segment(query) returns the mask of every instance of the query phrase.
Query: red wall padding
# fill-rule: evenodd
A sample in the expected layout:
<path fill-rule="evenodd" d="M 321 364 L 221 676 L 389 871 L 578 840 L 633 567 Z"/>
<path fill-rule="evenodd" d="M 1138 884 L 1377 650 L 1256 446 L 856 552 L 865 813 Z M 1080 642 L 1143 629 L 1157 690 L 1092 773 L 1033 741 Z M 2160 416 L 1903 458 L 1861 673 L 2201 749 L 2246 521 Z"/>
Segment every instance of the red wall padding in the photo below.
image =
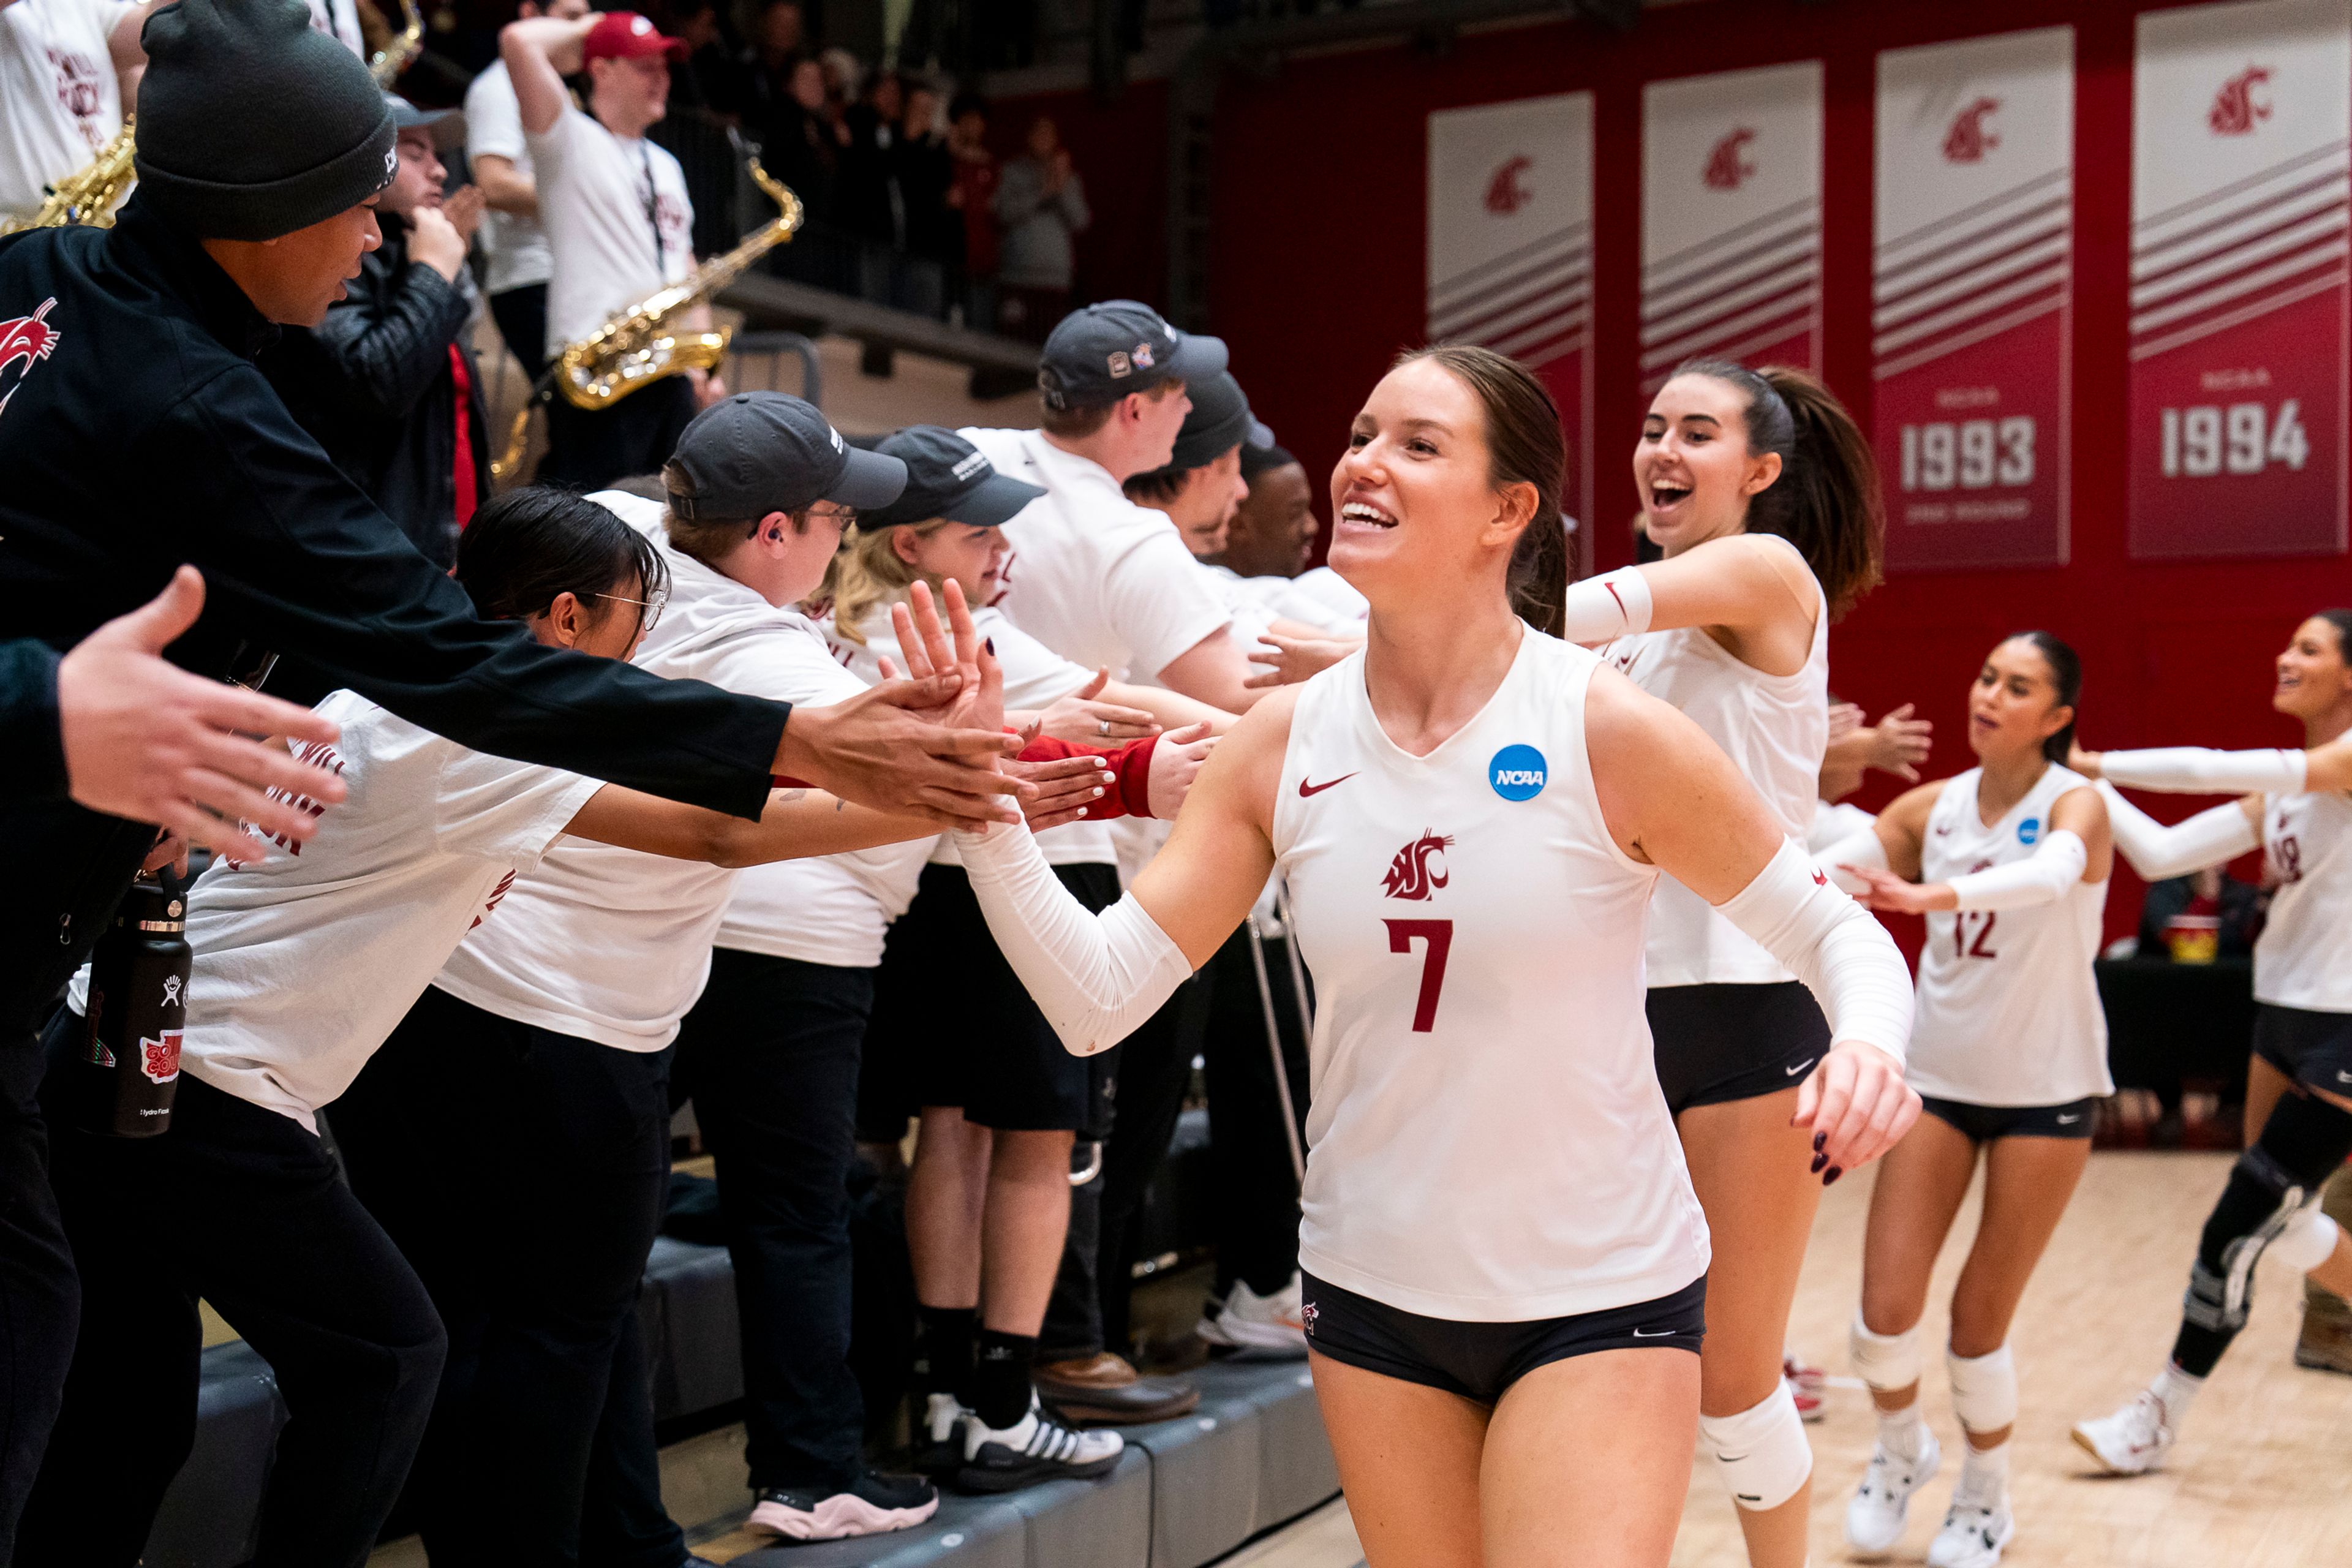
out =
<path fill-rule="evenodd" d="M 2298 729 L 2268 711 L 2271 659 L 2299 619 L 2319 606 L 2352 603 L 2352 571 L 2342 557 L 2158 564 L 2126 558 L 2126 279 L 2134 13 L 2149 7 L 2082 0 L 1979 0 L 1967 6 L 1707 0 L 1648 11 L 1626 36 L 1574 22 L 1464 37 L 1441 58 L 1397 47 L 1288 60 L 1268 79 L 1236 69 L 1224 77 L 1216 123 L 1211 317 L 1259 414 L 1317 473 L 1339 452 L 1349 419 L 1393 353 L 1420 340 L 1424 282 L 1425 118 L 1430 110 L 1581 89 L 1596 91 L 1596 541 L 1601 567 L 1630 560 L 1631 450 L 1642 406 L 1635 393 L 1642 87 L 1644 80 L 1808 58 L 1826 61 L 1824 370 L 1866 429 L 1870 423 L 1870 263 L 1875 53 L 1882 48 L 2069 22 L 2076 28 L 2076 286 L 2071 564 L 2066 567 L 1908 574 L 1888 582 L 1837 627 L 1832 641 L 1833 688 L 1874 714 L 1909 700 L 1939 727 L 1931 777 L 1966 767 L 1965 692 L 1983 654 L 2007 630 L 2046 626 L 2076 646 L 2087 668 L 2082 729 L 2090 744 L 2299 744 Z M 1164 89 L 1151 83 L 1107 110 L 1057 99 L 1100 216 L 1084 266 L 1091 292 L 1154 294 L 1164 276 L 1162 214 L 1140 202 L 1164 191 Z M 2120 866 L 2108 916 L 2111 935 L 2135 924 L 2140 888 Z M 1113 235 L 1109 187 L 1125 180 L 1136 200 L 1118 199 L 1139 232 Z M 2168 821 L 2210 803 L 2184 797 L 2150 803 Z M 1895 788 L 1876 777 L 1859 803 L 1879 805 Z"/>

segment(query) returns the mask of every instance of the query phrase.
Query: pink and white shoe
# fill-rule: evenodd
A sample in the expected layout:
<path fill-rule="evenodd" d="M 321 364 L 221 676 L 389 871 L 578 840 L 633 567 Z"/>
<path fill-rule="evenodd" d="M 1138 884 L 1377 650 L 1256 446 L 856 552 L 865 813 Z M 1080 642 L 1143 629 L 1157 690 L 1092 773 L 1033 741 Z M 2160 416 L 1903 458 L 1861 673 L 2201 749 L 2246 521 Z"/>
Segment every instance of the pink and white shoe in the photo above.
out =
<path fill-rule="evenodd" d="M 939 1499 L 935 1487 L 919 1478 L 886 1476 L 866 1472 L 849 1488 L 835 1491 L 821 1487 L 761 1489 L 745 1528 L 751 1532 L 803 1542 L 828 1541 L 888 1532 L 909 1528 L 928 1521 L 937 1510 Z"/>

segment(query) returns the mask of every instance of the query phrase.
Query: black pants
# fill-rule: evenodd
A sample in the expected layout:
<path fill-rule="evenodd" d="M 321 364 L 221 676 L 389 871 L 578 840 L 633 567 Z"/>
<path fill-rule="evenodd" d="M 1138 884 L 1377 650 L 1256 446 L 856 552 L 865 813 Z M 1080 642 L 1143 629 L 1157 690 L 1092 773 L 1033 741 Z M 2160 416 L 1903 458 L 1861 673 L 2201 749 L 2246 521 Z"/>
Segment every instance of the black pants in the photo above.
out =
<path fill-rule="evenodd" d="M 528 380 L 535 383 L 546 367 L 546 313 L 548 284 L 542 283 L 520 286 L 488 297 L 488 309 L 507 347 L 520 363 Z"/>
<path fill-rule="evenodd" d="M 27 1027 L 0 1037 L 0 1566 L 14 1562 L 13 1544 L 58 1411 L 75 1345 L 81 1300 L 75 1264 L 49 1180 L 49 1136 L 37 1100 L 44 1063 L 41 1043 Z"/>
<path fill-rule="evenodd" d="M 291 1119 L 182 1076 L 169 1133 L 131 1141 L 60 1130 L 56 1147 L 55 1181 L 83 1282 L 82 1331 L 63 1406 L 17 1539 L 26 1563 L 137 1564 L 166 1489 L 194 1446 L 200 1369 L 199 1298 L 210 1301 L 268 1363 L 289 1408 L 262 1507 L 257 1568 L 357 1568 L 368 1559 L 422 1439 L 446 1350 L 441 1324 L 421 1283 L 389 1238 L 341 1181 L 320 1140 Z M 79 1019 L 62 1013 L 49 1037 L 53 1053 L 79 1037 Z"/>
<path fill-rule="evenodd" d="M 356 1191 L 416 1268 L 449 1329 L 451 1352 L 410 1493 L 435 1568 L 478 1563 L 509 1568 L 677 1568 L 688 1557 L 682 1534 L 662 1511 L 647 1366 L 635 1305 L 668 1185 L 668 1052 L 634 1053 L 514 1022 L 428 989 L 331 1114 Z"/>
<path fill-rule="evenodd" d="M 692 390 L 684 375 L 659 379 L 605 408 L 591 412 L 574 407 L 559 395 L 548 403 L 549 449 L 536 475 L 537 481 L 580 491 L 602 489 L 619 479 L 656 473 L 672 455 L 682 431 L 697 411 Z"/>
<path fill-rule="evenodd" d="M 1298 1180 L 1292 1158 L 1247 930 L 1232 936 L 1206 966 L 1213 979 L 1203 1050 L 1212 1142 L 1212 1226 L 1217 1255 L 1217 1290 L 1221 1295 L 1238 1279 L 1262 1296 L 1280 1289 L 1298 1269 Z M 1266 973 L 1292 1103 L 1303 1143 L 1309 1080 L 1307 1037 L 1289 967 L 1286 938 L 1272 938 L 1264 942 Z"/>
<path fill-rule="evenodd" d="M 874 997 L 874 970 L 830 966 L 721 948 L 714 951 L 709 984 L 680 1027 L 671 1093 L 674 1103 L 693 1100 L 698 1124 L 715 1158 L 721 1221 L 734 1267 L 746 1392 L 747 1457 L 751 1488 L 845 1489 L 861 1471 L 864 1403 L 850 1364 L 852 1270 L 848 1191 L 860 1047 Z"/>

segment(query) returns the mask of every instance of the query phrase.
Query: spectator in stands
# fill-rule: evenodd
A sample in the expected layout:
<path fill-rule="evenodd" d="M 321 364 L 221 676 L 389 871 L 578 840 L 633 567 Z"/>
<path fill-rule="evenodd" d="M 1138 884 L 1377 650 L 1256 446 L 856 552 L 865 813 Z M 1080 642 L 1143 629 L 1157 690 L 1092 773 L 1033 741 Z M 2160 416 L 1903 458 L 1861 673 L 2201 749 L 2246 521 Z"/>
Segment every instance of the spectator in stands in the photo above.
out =
<path fill-rule="evenodd" d="M 823 49 L 817 57 L 824 77 L 828 110 L 835 120 L 845 120 L 850 109 L 858 100 L 865 79 L 865 68 L 849 49 L 838 47 Z"/>
<path fill-rule="evenodd" d="M 1228 372 L 1187 389 L 1193 405 L 1181 427 L 1169 465 L 1129 477 L 1121 488 L 1131 501 L 1166 513 L 1195 559 L 1213 558 L 1224 549 L 1229 524 L 1249 492 L 1241 477 L 1241 448 L 1254 424 L 1243 390 Z"/>
<path fill-rule="evenodd" d="M 1075 276 L 1073 239 L 1092 223 L 1082 180 L 1060 140 L 1058 126 L 1050 117 L 1040 115 L 1030 124 L 1026 154 L 1003 165 L 992 208 L 1002 230 L 998 273 L 1001 326 L 1013 334 L 1041 342 L 1068 309 Z"/>
<path fill-rule="evenodd" d="M 752 7 L 746 26 L 747 40 L 737 58 L 727 107 L 737 115 L 750 135 L 765 146 L 777 128 L 791 118 L 786 107 L 793 101 L 792 80 L 800 63 L 812 58 L 805 47 L 803 12 L 798 0 L 768 0 Z"/>
<path fill-rule="evenodd" d="M 350 479 L 371 495 L 424 554 L 445 569 L 455 563 L 457 535 L 488 492 L 488 455 L 479 374 L 465 334 L 474 312 L 473 283 L 465 268 L 467 251 L 484 209 L 482 191 L 470 186 L 444 200 L 446 173 L 440 155 L 463 145 L 467 123 L 458 110 L 425 111 L 392 97 L 399 170 L 377 204 L 382 246 L 361 258 L 359 274 L 317 329 L 287 328 L 259 363 L 286 405 Z"/>
<path fill-rule="evenodd" d="M 955 164 L 940 123 L 940 97 L 935 87 L 917 78 L 903 82 L 901 120 L 887 158 L 892 189 L 894 264 L 889 303 L 934 317 L 942 313 L 947 276 L 960 263 L 962 248 L 961 221 L 948 202 Z"/>
<path fill-rule="evenodd" d="M 647 15 L 659 31 L 681 40 L 688 47 L 680 66 L 672 72 L 668 107 L 671 111 L 690 110 L 722 117 L 730 100 L 734 65 L 725 44 L 716 0 L 649 0 Z"/>
<path fill-rule="evenodd" d="M 994 327 L 996 317 L 993 282 L 998 262 L 998 237 L 992 208 L 1001 174 L 997 160 L 986 144 L 988 104 L 978 93 L 960 92 L 950 104 L 947 146 L 955 172 L 946 200 L 961 229 L 961 303 L 964 323 L 985 330 Z"/>
<path fill-rule="evenodd" d="M 1294 578 L 1306 569 L 1319 526 L 1313 509 L 1312 487 L 1303 466 L 1287 450 L 1270 443 L 1245 443 L 1240 452 L 1240 468 L 1246 493 L 1227 527 L 1223 548 L 1213 560 L 1242 578 L 1273 577 Z"/>
<path fill-rule="evenodd" d="M 898 137 L 905 106 L 902 82 L 894 72 L 877 72 L 864 95 L 843 113 L 847 133 L 835 196 L 839 226 L 864 246 L 860 291 L 868 299 L 887 302 L 890 290 L 890 253 L 898 238 L 890 153 Z"/>
<path fill-rule="evenodd" d="M 504 60 L 495 60 L 476 78 L 465 95 L 466 151 L 473 183 L 481 189 L 488 208 L 480 233 L 488 262 L 483 291 L 501 338 L 533 383 L 547 363 L 547 293 L 552 261 L 539 217 L 538 194 L 515 90 Z M 589 0 L 520 0 L 520 17 L 553 16 L 569 22 L 589 15 Z"/>
<path fill-rule="evenodd" d="M 2146 956 L 2189 963 L 2211 963 L 2216 957 L 2248 958 L 2262 923 L 2266 899 L 2260 888 L 2228 876 L 2224 867 L 2209 867 L 2186 876 L 2158 881 L 2147 888 L 2138 927 L 2138 952 Z"/>

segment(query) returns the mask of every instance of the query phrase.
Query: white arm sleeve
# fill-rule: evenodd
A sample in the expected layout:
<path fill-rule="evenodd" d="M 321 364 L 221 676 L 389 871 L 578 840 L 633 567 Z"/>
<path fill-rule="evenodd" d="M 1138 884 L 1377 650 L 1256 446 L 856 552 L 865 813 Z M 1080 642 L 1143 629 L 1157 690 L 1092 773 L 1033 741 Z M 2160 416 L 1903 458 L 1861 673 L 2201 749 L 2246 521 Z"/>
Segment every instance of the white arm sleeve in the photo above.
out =
<path fill-rule="evenodd" d="M 982 837 L 958 831 L 954 836 L 970 883 L 1002 952 L 1072 1054 L 1088 1056 L 1114 1046 L 1152 1015 L 1193 972 L 1184 954 L 1129 894 L 1098 916 L 1087 910 L 1065 888 L 1043 857 L 1025 825 L 1001 825 Z"/>
<path fill-rule="evenodd" d="M 2304 791 L 2306 775 L 2306 755 L 2299 750 L 2262 750 L 2225 752 L 2192 747 L 2105 752 L 2098 763 L 2104 777 L 2119 785 L 2167 793 L 2293 794 Z"/>
<path fill-rule="evenodd" d="M 2103 779 L 2095 785 L 2106 803 L 2115 846 L 2145 880 L 2158 881 L 2223 863 L 2261 847 L 2260 830 L 2236 801 L 2212 807 L 2174 826 L 2159 825 Z"/>
<path fill-rule="evenodd" d="M 2077 834 L 2064 828 L 2049 833 L 2032 856 L 2023 860 L 1952 878 L 1948 883 L 1958 896 L 1957 909 L 1995 910 L 2032 907 L 2055 901 L 2082 879 L 2088 863 L 2087 845 Z"/>
<path fill-rule="evenodd" d="M 1760 944 L 1806 985 L 1823 1010 L 1834 1041 L 1856 1040 L 1880 1049 L 1899 1064 L 1905 1061 L 1914 1007 L 1913 984 L 1906 961 L 1883 926 L 1850 897 L 1831 886 L 1827 876 L 1792 840 L 1785 842 L 1747 888 L 1717 908 L 1730 922 Z"/>
<path fill-rule="evenodd" d="M 1624 567 L 1572 584 L 1568 588 L 1563 604 L 1565 640 L 1577 643 L 1601 643 L 1649 630 L 1653 611 L 1652 595 L 1638 567 Z"/>
<path fill-rule="evenodd" d="M 1866 891 L 1868 884 L 1840 868 L 1851 865 L 1889 871 L 1891 868 L 1885 850 L 1873 826 L 1865 826 L 1814 852 L 1816 860 L 1829 873 L 1834 884 L 1850 894 Z"/>

